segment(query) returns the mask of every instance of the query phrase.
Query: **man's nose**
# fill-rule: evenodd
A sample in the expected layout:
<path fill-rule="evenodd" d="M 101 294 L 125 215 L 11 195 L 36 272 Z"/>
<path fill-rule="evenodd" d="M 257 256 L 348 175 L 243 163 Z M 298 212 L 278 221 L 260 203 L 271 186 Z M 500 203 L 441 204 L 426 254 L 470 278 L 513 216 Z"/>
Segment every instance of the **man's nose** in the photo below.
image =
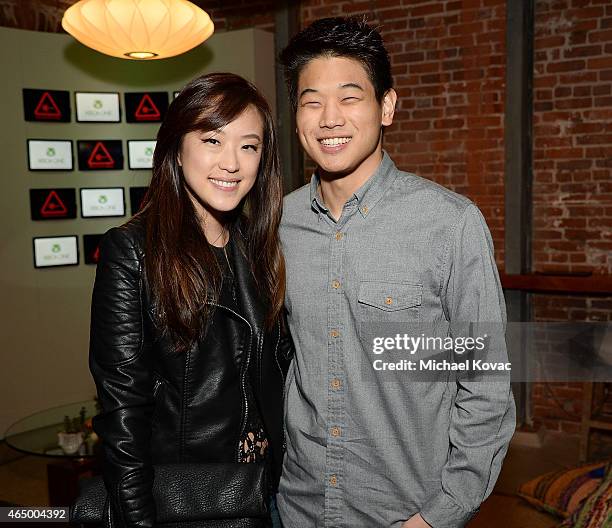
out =
<path fill-rule="evenodd" d="M 332 128 L 344 125 L 344 118 L 341 110 L 339 106 L 336 102 L 329 102 L 324 105 L 319 124 L 320 128 Z"/>

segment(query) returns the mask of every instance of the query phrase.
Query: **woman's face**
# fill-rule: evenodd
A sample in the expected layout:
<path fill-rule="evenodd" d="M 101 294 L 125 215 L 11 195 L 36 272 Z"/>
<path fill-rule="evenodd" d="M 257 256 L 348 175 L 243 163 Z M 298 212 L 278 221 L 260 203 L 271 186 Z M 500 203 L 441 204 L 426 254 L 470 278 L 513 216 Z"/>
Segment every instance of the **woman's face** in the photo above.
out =
<path fill-rule="evenodd" d="M 177 160 L 183 171 L 185 183 L 198 212 L 203 215 L 228 212 L 234 210 L 254 185 L 257 176 L 263 145 L 263 120 L 258 111 L 250 105 L 242 114 L 219 130 L 207 132 L 194 131 L 184 135 Z"/>

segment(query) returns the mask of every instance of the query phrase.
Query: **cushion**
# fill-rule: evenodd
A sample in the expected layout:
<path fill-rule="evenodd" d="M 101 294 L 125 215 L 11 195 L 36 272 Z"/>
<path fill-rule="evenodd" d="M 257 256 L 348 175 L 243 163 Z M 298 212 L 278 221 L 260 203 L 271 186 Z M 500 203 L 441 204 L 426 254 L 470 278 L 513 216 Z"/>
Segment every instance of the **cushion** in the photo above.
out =
<path fill-rule="evenodd" d="M 612 526 L 612 471 L 605 478 L 595 492 L 588 497 L 580 509 L 579 508 L 568 518 L 557 527 L 560 528 L 603 528 Z"/>
<path fill-rule="evenodd" d="M 605 476 L 611 473 L 612 462 L 597 462 L 583 465 L 559 471 L 550 472 L 535 478 L 521 485 L 518 494 L 531 504 L 547 512 L 565 519 L 578 509 L 588 496 L 595 492 L 601 484 Z"/>

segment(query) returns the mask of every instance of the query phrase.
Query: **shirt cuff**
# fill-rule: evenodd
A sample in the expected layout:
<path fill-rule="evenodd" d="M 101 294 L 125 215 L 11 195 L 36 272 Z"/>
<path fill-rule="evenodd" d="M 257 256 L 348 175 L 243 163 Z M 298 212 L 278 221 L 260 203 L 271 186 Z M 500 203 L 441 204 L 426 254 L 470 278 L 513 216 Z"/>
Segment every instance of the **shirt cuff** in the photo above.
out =
<path fill-rule="evenodd" d="M 424 520 L 434 528 L 460 528 L 466 525 L 469 520 L 478 513 L 478 509 L 474 510 L 466 510 L 459 505 L 448 495 L 441 491 L 421 507 L 420 513 Z"/>

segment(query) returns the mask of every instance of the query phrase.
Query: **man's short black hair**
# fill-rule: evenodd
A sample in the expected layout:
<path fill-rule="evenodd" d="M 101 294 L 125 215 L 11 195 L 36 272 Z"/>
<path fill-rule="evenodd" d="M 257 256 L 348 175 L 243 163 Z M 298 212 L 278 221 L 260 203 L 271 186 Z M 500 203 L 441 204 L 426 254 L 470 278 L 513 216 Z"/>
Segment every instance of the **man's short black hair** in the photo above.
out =
<path fill-rule="evenodd" d="M 383 40 L 377 29 L 367 24 L 365 19 L 360 19 L 348 17 L 336 17 L 317 20 L 294 36 L 280 55 L 280 61 L 283 66 L 290 98 L 295 109 L 297 105 L 297 89 L 299 76 L 303 68 L 312 60 L 322 56 L 333 57 L 344 57 L 356 60 L 364 67 L 374 87 L 376 99 L 381 102 L 385 94 L 393 85 L 389 55 L 384 46 Z"/>

